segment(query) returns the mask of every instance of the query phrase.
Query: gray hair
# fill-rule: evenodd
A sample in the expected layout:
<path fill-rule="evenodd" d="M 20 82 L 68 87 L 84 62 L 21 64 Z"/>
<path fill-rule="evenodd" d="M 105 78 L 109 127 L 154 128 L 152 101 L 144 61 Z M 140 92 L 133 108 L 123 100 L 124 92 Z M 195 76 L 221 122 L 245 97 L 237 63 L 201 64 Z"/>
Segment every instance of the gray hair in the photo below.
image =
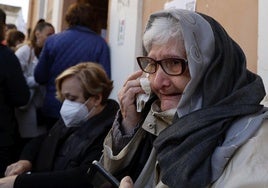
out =
<path fill-rule="evenodd" d="M 144 46 L 148 54 L 151 49 L 152 45 L 159 41 L 166 42 L 165 40 L 172 40 L 176 41 L 178 45 L 184 45 L 186 55 L 188 62 L 188 66 L 191 79 L 185 88 L 182 96 L 179 102 L 177 112 L 179 117 L 201 108 L 202 104 L 203 95 L 202 91 L 198 88 L 201 81 L 206 72 L 207 68 L 212 61 L 214 55 L 215 49 L 215 40 L 213 31 L 209 22 L 205 19 L 199 14 L 192 11 L 179 9 L 167 9 L 155 13 L 151 15 L 146 28 L 144 39 Z M 175 37 L 174 39 L 171 37 Z"/>
<path fill-rule="evenodd" d="M 182 45 L 184 43 L 183 38 L 181 25 L 178 21 L 178 20 L 171 16 L 167 16 L 169 17 L 158 17 L 153 20 L 152 21 L 148 26 L 143 36 L 143 44 L 145 49 L 148 54 L 153 44 L 160 45 L 168 43 L 168 41 L 173 40 L 177 41 L 177 45 Z"/>

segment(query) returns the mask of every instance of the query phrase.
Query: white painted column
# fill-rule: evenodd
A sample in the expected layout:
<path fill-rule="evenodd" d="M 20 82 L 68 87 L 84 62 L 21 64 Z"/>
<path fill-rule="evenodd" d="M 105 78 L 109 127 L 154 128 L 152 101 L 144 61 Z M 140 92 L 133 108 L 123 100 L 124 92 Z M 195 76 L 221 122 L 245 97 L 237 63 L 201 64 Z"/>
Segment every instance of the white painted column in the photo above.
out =
<path fill-rule="evenodd" d="M 52 19 L 52 23 L 55 28 L 55 32 L 57 33 L 61 31 L 61 26 L 62 14 L 63 4 L 63 0 L 56 0 L 58 1 L 53 1 L 53 8 Z"/>
<path fill-rule="evenodd" d="M 142 50 L 141 45 L 141 40 L 142 30 L 141 32 L 142 24 L 142 0 L 110 0 L 109 15 L 109 44 L 111 51 L 111 69 L 112 79 L 114 82 L 114 88 L 110 97 L 117 100 L 117 95 L 122 86 L 123 86 L 124 82 L 130 74 L 137 70 L 136 57 L 137 55 L 141 55 Z"/>
<path fill-rule="evenodd" d="M 268 10 L 268 1 L 266 0 L 259 0 L 258 3 L 258 7 L 259 11 L 258 20 L 258 59 L 257 72 L 263 79 L 265 85 L 266 91 L 267 94 L 268 92 Z"/>

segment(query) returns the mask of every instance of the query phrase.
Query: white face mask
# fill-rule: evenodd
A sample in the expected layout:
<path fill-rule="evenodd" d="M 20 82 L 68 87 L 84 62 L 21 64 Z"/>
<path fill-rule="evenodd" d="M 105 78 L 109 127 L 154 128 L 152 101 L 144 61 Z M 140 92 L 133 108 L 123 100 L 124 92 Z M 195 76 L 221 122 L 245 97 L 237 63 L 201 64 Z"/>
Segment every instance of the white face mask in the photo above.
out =
<path fill-rule="evenodd" d="M 94 107 L 89 112 L 85 104 L 87 103 L 87 100 L 84 104 L 82 103 L 76 102 L 65 99 L 62 105 L 60 112 L 62 118 L 66 127 L 76 127 L 81 126 L 81 124 L 85 122 L 88 118 Z"/>

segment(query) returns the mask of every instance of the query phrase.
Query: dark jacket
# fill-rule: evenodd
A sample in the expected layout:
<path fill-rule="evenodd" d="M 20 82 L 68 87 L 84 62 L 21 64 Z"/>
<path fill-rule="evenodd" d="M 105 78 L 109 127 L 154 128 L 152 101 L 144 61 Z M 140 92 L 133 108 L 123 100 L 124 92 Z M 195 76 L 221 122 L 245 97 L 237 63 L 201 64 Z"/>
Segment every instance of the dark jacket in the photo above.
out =
<path fill-rule="evenodd" d="M 30 92 L 22 72 L 19 61 L 12 51 L 4 45 L 0 44 L 0 147 L 5 146 L 9 146 L 14 144 L 14 137 L 16 129 L 16 120 L 14 114 L 14 108 L 21 106 L 26 105 L 28 101 L 30 96 Z"/>
<path fill-rule="evenodd" d="M 34 172 L 29 175 L 19 175 L 15 181 L 14 188 L 23 188 L 21 187 L 34 188 L 60 187 L 67 188 L 91 187 L 88 181 L 87 172 L 89 165 L 93 160 L 97 160 L 101 157 L 103 148 L 103 142 L 113 123 L 115 115 L 119 107 L 115 101 L 109 100 L 107 105 L 101 113 L 93 117 L 80 127 L 76 128 L 66 128 L 64 125 L 62 120 L 60 119 L 45 138 L 44 137 L 40 143 L 40 138 L 35 140 L 35 145 L 33 142 L 29 143 L 22 154 L 21 159 L 26 159 L 33 162 Z"/>
<path fill-rule="evenodd" d="M 68 68 L 81 62 L 88 62 L 86 61 L 96 62 L 102 65 L 104 69 L 110 77 L 110 55 L 109 48 L 105 40 L 89 29 L 85 27 L 79 26 L 74 26 L 60 33 L 48 37 L 43 48 L 39 58 L 39 62 L 35 69 L 34 75 L 36 82 L 42 85 L 46 85 L 46 89 L 47 91 L 44 102 L 43 111 L 46 116 L 54 118 L 59 118 L 60 116 L 59 112 L 61 105 L 59 101 L 55 97 L 56 88 L 55 87 L 55 78 L 64 70 Z"/>

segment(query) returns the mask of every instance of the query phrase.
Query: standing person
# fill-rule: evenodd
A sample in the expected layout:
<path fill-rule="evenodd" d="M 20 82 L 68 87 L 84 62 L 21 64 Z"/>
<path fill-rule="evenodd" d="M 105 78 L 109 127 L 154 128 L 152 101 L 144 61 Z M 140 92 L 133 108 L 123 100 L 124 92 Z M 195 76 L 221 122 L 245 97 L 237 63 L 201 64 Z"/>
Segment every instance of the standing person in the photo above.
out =
<path fill-rule="evenodd" d="M 3 45 L 7 45 L 7 41 L 6 41 L 8 33 L 8 31 L 13 30 L 17 30 L 17 28 L 15 24 L 10 23 L 6 23 L 5 26 L 5 36 L 3 40 L 1 42 Z"/>
<path fill-rule="evenodd" d="M 56 123 L 45 137 L 41 137 L 30 142 L 25 148 L 21 156 L 21 160 L 9 166 L 6 172 L 6 178 L 0 179 L 0 188 L 12 187 L 17 188 L 23 187 L 32 188 L 46 188 L 50 187 L 61 188 L 80 188 L 91 187 L 87 173 L 89 166 L 93 160 L 99 159 L 102 154 L 103 146 L 103 141 L 111 127 L 115 116 L 119 108 L 119 106 L 117 102 L 108 98 L 113 88 L 113 83 L 99 64 L 86 62 L 88 63 L 81 63 L 67 69 L 57 77 L 56 82 L 57 94 L 57 98 L 64 102 L 60 111 L 61 115 L 61 119 Z M 26 174 L 29 170 L 32 174 Z"/>
<path fill-rule="evenodd" d="M 91 23 L 94 22 L 92 15 L 93 11 L 91 6 L 87 4 L 75 3 L 68 8 L 65 19 L 69 27 L 67 30 L 49 37 L 46 42 L 43 49 L 37 66 L 34 74 L 35 78 L 38 83 L 46 86 L 46 94 L 44 102 L 43 111 L 46 117 L 48 127 L 51 127 L 55 121 L 57 121 L 60 115 L 59 112 L 61 104 L 55 97 L 55 78 L 63 71 L 69 67 L 83 61 L 91 61 L 100 63 L 104 68 L 110 78 L 110 60 L 109 47 L 103 38 L 91 30 Z"/>
<path fill-rule="evenodd" d="M 25 80 L 18 60 L 14 54 L 14 52 L 6 46 L 0 43 L 0 177 L 4 177 L 5 167 L 15 160 L 17 160 L 14 149 L 15 149 L 17 132 L 17 126 L 15 117 L 14 112 L 14 108 L 27 104 L 29 99 L 30 93 Z M 0 8 L 0 41 L 4 40 L 5 34 L 5 27 L 6 15 L 4 11 Z"/>
<path fill-rule="evenodd" d="M 22 32 L 15 29 L 14 29 L 7 31 L 6 45 L 15 52 L 24 41 L 25 40 L 25 36 Z"/>
<path fill-rule="evenodd" d="M 139 71 L 129 77 L 119 93 L 120 111 L 112 129 L 107 136 L 104 143 L 104 154 L 101 161 L 106 169 L 119 179 L 129 175 L 134 183 L 134 187 L 169 187 L 173 188 L 234 187 L 268 187 L 268 147 L 268 109 L 260 104 L 265 95 L 262 78 L 246 69 L 246 59 L 244 53 L 237 43 L 231 39 L 222 26 L 212 18 L 206 15 L 185 10 L 173 9 L 158 12 L 151 15 L 143 37 L 143 42 L 146 56 L 137 58 L 138 63 L 143 72 L 149 74 L 149 83 L 152 91 L 150 99 L 141 113 L 136 111 L 136 96 L 143 93 L 143 82 L 139 80 L 143 73 Z M 131 181 L 128 176 L 121 183 L 121 187 L 131 187 Z"/>
<path fill-rule="evenodd" d="M 19 60 L 25 77 L 31 93 L 31 97 L 27 105 L 16 109 L 15 111 L 18 122 L 20 135 L 22 138 L 22 145 L 30 139 L 38 136 L 46 132 L 46 126 L 42 124 L 42 120 L 41 107 L 42 107 L 45 93 L 45 88 L 37 83 L 34 78 L 34 70 L 38 62 L 38 58 L 45 41 L 47 37 L 55 33 L 54 28 L 52 24 L 45 21 L 46 20 L 40 19 L 37 23 L 30 36 L 30 41 L 24 45 L 19 48 L 15 53 Z"/>

